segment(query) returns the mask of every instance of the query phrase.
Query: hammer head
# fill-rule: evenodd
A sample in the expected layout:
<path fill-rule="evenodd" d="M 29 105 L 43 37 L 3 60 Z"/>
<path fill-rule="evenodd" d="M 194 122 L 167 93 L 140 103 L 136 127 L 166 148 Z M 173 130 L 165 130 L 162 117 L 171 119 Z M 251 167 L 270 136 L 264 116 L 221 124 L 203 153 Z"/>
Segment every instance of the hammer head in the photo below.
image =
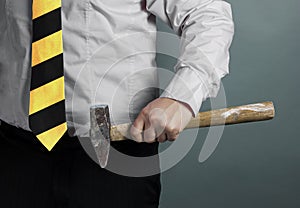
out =
<path fill-rule="evenodd" d="M 109 112 L 108 105 L 95 105 L 90 107 L 90 139 L 96 153 L 97 158 L 101 167 L 105 168 L 107 164 L 110 146 L 110 131 L 111 125 L 109 116 Z"/>

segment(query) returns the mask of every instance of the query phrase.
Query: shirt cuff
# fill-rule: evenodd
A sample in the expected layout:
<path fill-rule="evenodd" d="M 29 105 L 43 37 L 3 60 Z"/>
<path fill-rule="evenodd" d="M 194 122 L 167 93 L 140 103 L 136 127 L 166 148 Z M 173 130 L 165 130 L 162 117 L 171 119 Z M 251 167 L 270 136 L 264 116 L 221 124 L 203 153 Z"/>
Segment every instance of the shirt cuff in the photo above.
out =
<path fill-rule="evenodd" d="M 160 97 L 164 97 L 173 99 L 187 104 L 192 109 L 193 113 L 193 117 L 195 117 L 198 113 L 200 109 L 202 103 L 207 97 L 208 93 L 208 89 L 205 84 L 198 73 L 188 67 L 183 67 L 185 68 L 180 68 L 176 73 L 167 87 L 164 91 L 160 96 Z"/>

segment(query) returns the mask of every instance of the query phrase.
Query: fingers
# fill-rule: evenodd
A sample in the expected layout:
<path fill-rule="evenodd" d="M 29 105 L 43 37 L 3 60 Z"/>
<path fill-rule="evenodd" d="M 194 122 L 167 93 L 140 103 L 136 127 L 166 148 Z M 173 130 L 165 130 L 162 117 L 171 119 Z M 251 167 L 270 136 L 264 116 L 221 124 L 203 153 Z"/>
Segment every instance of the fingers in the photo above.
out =
<path fill-rule="evenodd" d="M 162 119 L 163 116 L 157 116 L 160 114 L 152 114 L 151 116 L 147 116 L 143 113 L 140 113 L 131 127 L 130 132 L 133 140 L 137 141 L 138 142 L 143 142 L 152 143 L 156 141 L 161 142 L 161 143 L 167 141 L 175 141 L 178 137 L 180 132 L 180 128 L 173 127 L 173 122 L 169 122 L 169 124 L 167 124 L 167 120 L 166 119 Z"/>
<path fill-rule="evenodd" d="M 138 142 L 142 142 L 143 140 L 143 135 L 142 135 L 144 127 L 145 122 L 144 121 L 145 119 L 143 114 L 141 112 L 135 120 L 133 124 L 130 129 L 130 132 L 132 139 Z"/>
<path fill-rule="evenodd" d="M 130 132 L 134 140 L 138 142 L 143 142 L 152 143 L 156 141 L 162 143 L 166 141 L 175 141 L 178 137 L 180 132 L 179 129 L 168 127 L 170 126 L 164 126 L 156 124 L 156 125 L 152 124 L 152 126 L 150 121 L 145 119 L 141 116 L 139 116 L 131 127 Z"/>
<path fill-rule="evenodd" d="M 156 135 L 159 135 L 157 139 L 157 141 L 163 143 L 161 142 L 169 141 L 173 142 L 174 141 L 178 138 L 180 131 L 180 129 L 175 127 L 172 127 L 172 122 L 170 123 L 169 123 L 163 126 L 159 125 L 161 126 L 158 128 L 163 128 L 159 134 Z"/>
<path fill-rule="evenodd" d="M 174 128 L 175 129 L 168 129 L 166 132 L 168 142 L 169 141 L 174 141 L 178 138 L 179 134 L 179 130 Z"/>
<path fill-rule="evenodd" d="M 132 139 L 138 142 L 144 142 L 151 143 L 156 141 L 156 130 L 149 118 L 149 114 L 147 113 L 146 109 L 143 109 L 136 119 L 131 127 L 130 132 Z"/>
<path fill-rule="evenodd" d="M 192 116 L 190 109 L 183 104 L 174 100 L 166 98 L 158 98 L 147 105 L 140 113 L 133 124 L 130 130 L 131 135 L 134 140 L 138 142 L 144 142 L 151 143 L 156 141 L 155 139 L 156 137 L 158 142 L 173 141 L 177 139 L 180 133 L 184 128 L 187 124 Z"/>
<path fill-rule="evenodd" d="M 144 130 L 143 135 L 143 141 L 149 143 L 155 142 L 156 135 L 155 130 L 153 126 L 149 120 L 148 118 L 145 122 Z"/>
<path fill-rule="evenodd" d="M 167 142 L 167 137 L 166 133 L 162 133 L 162 134 L 158 136 L 157 141 L 161 143 L 165 142 L 166 140 Z"/>

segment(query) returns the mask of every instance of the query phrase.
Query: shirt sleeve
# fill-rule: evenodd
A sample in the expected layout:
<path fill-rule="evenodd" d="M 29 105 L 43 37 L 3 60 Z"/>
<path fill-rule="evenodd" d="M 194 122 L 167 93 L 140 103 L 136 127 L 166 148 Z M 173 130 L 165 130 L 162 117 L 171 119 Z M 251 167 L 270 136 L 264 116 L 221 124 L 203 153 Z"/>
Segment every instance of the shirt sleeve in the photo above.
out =
<path fill-rule="evenodd" d="M 181 37 L 180 46 L 180 54 L 175 69 L 175 75 L 160 97 L 168 97 L 185 103 L 189 105 L 193 111 L 194 116 L 198 113 L 202 103 L 207 97 L 215 97 L 219 90 L 220 82 L 222 77 L 229 73 L 229 48 L 231 44 L 234 32 L 234 26 L 232 18 L 231 8 L 230 4 L 222 0 L 147 0 L 146 6 L 147 10 L 164 21 Z"/>

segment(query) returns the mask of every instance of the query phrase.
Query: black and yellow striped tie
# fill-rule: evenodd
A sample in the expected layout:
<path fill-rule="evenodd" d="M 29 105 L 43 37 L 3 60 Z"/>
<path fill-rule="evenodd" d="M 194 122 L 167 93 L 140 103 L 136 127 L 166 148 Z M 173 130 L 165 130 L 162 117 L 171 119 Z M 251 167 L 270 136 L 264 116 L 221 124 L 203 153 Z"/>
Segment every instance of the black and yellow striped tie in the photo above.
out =
<path fill-rule="evenodd" d="M 44 146 L 50 151 L 63 135 L 67 129 L 65 114 L 64 74 L 63 69 L 63 52 L 62 35 L 61 12 L 61 0 L 33 0 L 32 9 L 33 28 L 32 43 L 32 70 L 30 96 L 29 113 L 29 124 L 32 131 Z"/>

